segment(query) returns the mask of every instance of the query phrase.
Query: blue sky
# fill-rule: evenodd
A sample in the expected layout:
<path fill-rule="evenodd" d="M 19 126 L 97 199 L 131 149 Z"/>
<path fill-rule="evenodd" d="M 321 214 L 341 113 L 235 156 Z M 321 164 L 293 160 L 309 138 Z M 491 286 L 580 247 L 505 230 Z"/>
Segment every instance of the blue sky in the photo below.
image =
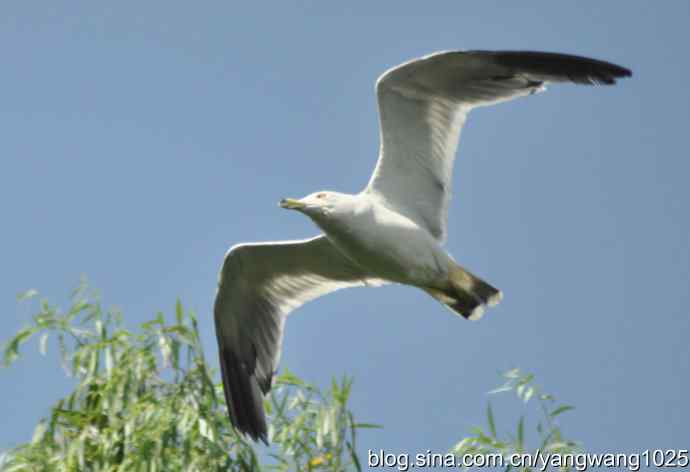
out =
<path fill-rule="evenodd" d="M 566 432 L 592 450 L 633 452 L 656 447 L 688 447 L 690 412 L 687 406 L 690 254 L 688 127 L 690 116 L 688 2 L 343 2 L 339 3 L 121 2 L 7 2 L 0 8 L 0 58 L 3 64 L 0 115 L 0 202 L 2 229 L 0 252 L 0 332 L 5 339 L 25 322 L 29 308 L 15 305 L 15 293 L 33 287 L 55 302 L 63 302 L 83 273 L 102 291 L 105 305 L 118 305 L 133 324 L 160 310 L 172 311 L 176 296 L 200 315 L 205 346 L 212 360 L 217 356 L 211 311 L 219 266 L 226 248 L 238 242 L 309 237 L 318 231 L 305 217 L 278 209 L 277 200 L 325 188 L 354 193 L 365 185 L 377 158 L 378 134 L 373 82 L 383 70 L 411 58 L 442 49 L 538 49 L 587 55 L 629 66 L 636 75 L 612 88 L 552 86 L 547 93 L 473 112 L 463 131 L 455 177 L 447 248 L 461 263 L 503 290 L 506 299 L 477 324 L 458 319 L 422 292 L 404 287 L 346 290 L 308 304 L 289 318 L 282 365 L 323 387 L 334 374 L 356 377 L 352 407 L 360 420 L 384 424 L 385 429 L 363 433 L 362 447 L 396 452 L 445 451 L 472 426 L 484 422 L 485 392 L 498 384 L 497 372 L 516 366 L 535 373 L 540 384 L 578 409 L 561 419 Z M 36 422 L 70 386 L 52 359 L 42 359 L 33 345 L 19 364 L 0 373 L 0 450 L 28 440 Z M 510 403 L 497 402 L 497 423 L 511 427 L 518 412 Z"/>

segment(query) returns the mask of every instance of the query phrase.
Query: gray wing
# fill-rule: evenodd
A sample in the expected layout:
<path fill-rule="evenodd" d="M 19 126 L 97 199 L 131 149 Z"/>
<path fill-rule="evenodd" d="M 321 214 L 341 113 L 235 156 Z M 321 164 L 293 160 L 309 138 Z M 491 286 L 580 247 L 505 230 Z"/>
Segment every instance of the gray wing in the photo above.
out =
<path fill-rule="evenodd" d="M 631 76 L 630 70 L 607 62 L 564 54 L 522 51 L 456 51 L 436 53 L 401 65 L 387 71 L 378 79 L 376 87 L 380 119 L 381 146 L 379 159 L 366 191 L 376 196 L 390 207 L 404 214 L 427 229 L 439 240 L 445 240 L 447 211 L 450 198 L 453 164 L 459 140 L 460 131 L 468 113 L 473 107 L 493 104 L 541 91 L 547 82 L 571 82 L 579 84 L 614 84 L 616 78 Z"/>
<path fill-rule="evenodd" d="M 310 300 L 341 288 L 376 283 L 336 250 L 324 235 L 307 240 L 236 245 L 226 255 L 220 275 L 219 285 L 214 308 L 216 331 L 219 348 L 221 371 L 226 401 L 231 422 L 238 430 L 257 440 L 267 441 L 267 431 L 262 397 L 270 390 L 272 378 L 279 360 L 285 319 L 288 313 Z"/>

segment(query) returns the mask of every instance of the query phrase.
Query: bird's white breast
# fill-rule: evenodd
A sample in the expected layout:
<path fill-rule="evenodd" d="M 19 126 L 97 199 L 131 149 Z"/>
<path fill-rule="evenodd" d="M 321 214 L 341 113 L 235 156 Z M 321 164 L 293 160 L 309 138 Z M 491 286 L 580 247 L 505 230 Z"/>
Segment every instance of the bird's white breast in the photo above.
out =
<path fill-rule="evenodd" d="M 325 221 L 316 221 L 334 245 L 354 262 L 375 276 L 395 282 L 421 286 L 431 286 L 435 281 L 446 278 L 449 257 L 427 230 L 419 226 L 408 218 L 389 209 L 376 201 L 360 197 L 358 202 L 347 211 L 334 211 Z"/>

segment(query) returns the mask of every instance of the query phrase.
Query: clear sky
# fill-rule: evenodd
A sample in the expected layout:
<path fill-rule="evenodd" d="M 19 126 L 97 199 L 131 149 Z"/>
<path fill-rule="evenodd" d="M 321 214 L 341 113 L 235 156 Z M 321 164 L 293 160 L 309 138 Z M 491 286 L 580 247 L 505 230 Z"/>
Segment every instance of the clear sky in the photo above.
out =
<path fill-rule="evenodd" d="M 227 247 L 239 242 L 309 237 L 318 231 L 304 216 L 277 208 L 278 199 L 324 189 L 357 193 L 367 181 L 377 158 L 378 133 L 373 81 L 386 69 L 411 58 L 442 49 L 538 49 L 588 55 L 630 67 L 636 75 L 612 88 L 554 86 L 546 93 L 474 112 L 464 127 L 456 169 L 447 248 L 457 260 L 504 291 L 504 302 L 476 324 L 457 318 L 421 291 L 396 286 L 342 291 L 304 306 L 288 320 L 282 365 L 324 387 L 331 376 L 346 373 L 356 377 L 352 406 L 359 420 L 384 424 L 385 429 L 362 434 L 362 448 L 385 448 L 392 452 L 445 451 L 472 426 L 484 422 L 485 392 L 498 384 L 497 372 L 516 366 L 535 373 L 541 385 L 578 408 L 561 419 L 567 434 L 595 451 L 638 451 L 655 447 L 687 447 L 690 436 L 688 333 L 690 211 L 688 134 L 690 122 L 689 2 L 330 2 L 114 2 L 54 2 L 6 1 L 0 9 L 0 130 L 0 235 L 0 331 L 4 340 L 23 324 L 30 310 L 15 303 L 15 294 L 31 287 L 62 304 L 83 273 L 102 291 L 105 305 L 119 305 L 132 323 L 149 318 L 158 310 L 172 311 L 176 296 L 199 314 L 205 347 L 217 366 L 211 310 L 219 267 Z M 42 359 L 33 344 L 17 367 L 0 372 L 0 450 L 30 439 L 33 426 L 70 387 L 53 358 Z M 498 403 L 497 423 L 512 426 L 518 410 Z"/>

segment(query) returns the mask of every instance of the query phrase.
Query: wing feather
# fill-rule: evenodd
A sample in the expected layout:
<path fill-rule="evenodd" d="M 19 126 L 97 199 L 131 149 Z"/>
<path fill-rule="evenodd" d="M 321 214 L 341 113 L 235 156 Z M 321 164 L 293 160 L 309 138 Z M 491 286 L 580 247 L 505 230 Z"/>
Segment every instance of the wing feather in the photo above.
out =
<path fill-rule="evenodd" d="M 571 82 L 579 84 L 613 84 L 617 78 L 631 76 L 629 70 L 611 63 L 572 55 L 527 51 L 453 51 L 437 53 L 405 63 L 386 72 L 378 79 L 376 88 L 379 108 L 381 143 L 379 159 L 366 190 L 382 202 L 424 226 L 439 240 L 445 240 L 448 204 L 450 199 L 453 166 L 461 129 L 470 110 L 475 107 L 493 104 L 541 91 L 547 82 Z"/>
<path fill-rule="evenodd" d="M 339 253 L 326 237 L 319 236 L 308 240 L 236 245 L 227 253 L 221 270 L 214 310 L 217 338 L 219 345 L 221 372 L 228 411 L 232 424 L 240 431 L 257 440 L 267 441 L 267 430 L 262 397 L 270 390 L 273 375 L 279 362 L 285 319 L 288 313 L 310 300 L 338 289 L 372 283 L 364 272 Z"/>

